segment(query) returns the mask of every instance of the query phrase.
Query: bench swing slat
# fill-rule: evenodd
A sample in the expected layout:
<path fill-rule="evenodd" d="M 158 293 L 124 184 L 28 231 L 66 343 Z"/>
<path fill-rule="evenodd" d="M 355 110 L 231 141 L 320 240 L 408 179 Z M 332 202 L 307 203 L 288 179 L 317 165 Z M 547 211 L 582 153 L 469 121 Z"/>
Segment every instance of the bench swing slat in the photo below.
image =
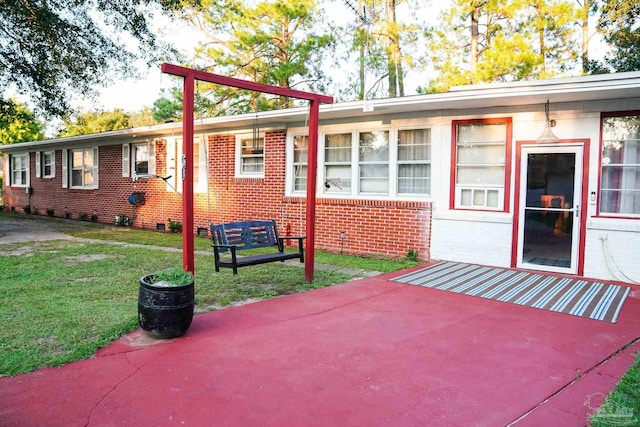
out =
<path fill-rule="evenodd" d="M 302 264 L 304 260 L 303 236 L 291 236 L 279 237 L 277 230 L 276 221 L 242 221 L 220 224 L 211 224 L 212 246 L 214 250 L 215 267 L 216 273 L 221 268 L 233 268 L 233 274 L 237 274 L 237 269 L 241 267 L 298 258 Z M 275 248 L 277 252 L 237 257 L 237 250 L 252 249 L 257 248 Z M 284 240 L 298 240 L 298 250 L 294 252 L 284 252 Z M 221 257 L 221 253 L 229 252 L 229 256 Z"/>

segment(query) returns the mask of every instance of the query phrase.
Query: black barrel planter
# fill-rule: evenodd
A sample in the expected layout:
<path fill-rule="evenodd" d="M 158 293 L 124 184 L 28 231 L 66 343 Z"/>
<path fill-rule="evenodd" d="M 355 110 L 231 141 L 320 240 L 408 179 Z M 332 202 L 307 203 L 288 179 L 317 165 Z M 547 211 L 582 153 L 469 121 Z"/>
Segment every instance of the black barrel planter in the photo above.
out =
<path fill-rule="evenodd" d="M 140 326 L 152 337 L 166 339 L 181 336 L 187 331 L 192 321 L 194 310 L 194 280 L 185 285 L 172 285 L 162 281 L 158 282 L 156 273 L 141 277 L 140 281 L 138 305 L 138 317 Z"/>

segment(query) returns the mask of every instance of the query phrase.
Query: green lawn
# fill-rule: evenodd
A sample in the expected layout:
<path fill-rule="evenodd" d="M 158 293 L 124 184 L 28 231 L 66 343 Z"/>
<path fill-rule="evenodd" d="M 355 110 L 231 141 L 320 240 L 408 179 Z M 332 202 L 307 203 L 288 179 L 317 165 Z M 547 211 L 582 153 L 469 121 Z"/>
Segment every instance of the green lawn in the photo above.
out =
<path fill-rule="evenodd" d="M 635 361 L 631 368 L 625 374 L 612 392 L 594 416 L 591 417 L 592 427 L 599 427 L 622 426 L 640 426 L 640 353 L 637 353 Z"/>
<path fill-rule="evenodd" d="M 150 248 L 130 247 L 97 242 L 59 240 L 43 242 L 25 242 L 0 246 L 0 316 L 3 326 L 0 330 L 0 375 L 14 375 L 47 366 L 54 366 L 89 357 L 98 349 L 137 327 L 137 304 L 139 277 L 169 267 L 182 265 L 182 252 L 171 252 Z M 358 274 L 337 271 L 338 267 L 384 271 L 390 271 L 416 264 L 405 260 L 380 260 L 319 253 L 316 261 L 332 263 L 337 269 L 316 270 L 313 283 L 305 283 L 303 266 L 274 263 L 240 269 L 236 276 L 229 268 L 215 273 L 212 255 L 195 254 L 196 314 L 249 300 L 260 299 L 300 292 L 348 281 Z M 67 233 L 80 237 L 176 248 L 181 246 L 181 235 L 103 226 L 75 221 L 62 221 L 60 225 Z M 196 249 L 213 253 L 208 239 L 196 238 Z M 25 220 L 54 221 L 46 218 L 27 216 Z"/>

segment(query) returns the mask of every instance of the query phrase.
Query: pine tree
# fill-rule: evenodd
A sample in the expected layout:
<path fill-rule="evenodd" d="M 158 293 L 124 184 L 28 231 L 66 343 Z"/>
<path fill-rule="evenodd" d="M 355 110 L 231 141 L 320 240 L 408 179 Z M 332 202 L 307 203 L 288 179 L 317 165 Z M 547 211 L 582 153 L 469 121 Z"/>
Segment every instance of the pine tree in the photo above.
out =
<path fill-rule="evenodd" d="M 334 39 L 318 25 L 321 13 L 315 0 L 292 0 L 248 2 L 237 0 L 214 1 L 205 0 L 201 6 L 190 11 L 189 20 L 203 32 L 207 40 L 196 50 L 195 61 L 198 66 L 208 71 L 281 87 L 317 91 L 323 91 L 327 80 L 322 69 L 325 51 L 334 43 Z M 209 115 L 219 115 L 290 107 L 293 101 L 283 97 L 271 98 L 264 94 L 247 92 L 225 87 L 213 87 L 204 84 L 199 87 L 201 93 L 208 92 L 212 99 Z"/>

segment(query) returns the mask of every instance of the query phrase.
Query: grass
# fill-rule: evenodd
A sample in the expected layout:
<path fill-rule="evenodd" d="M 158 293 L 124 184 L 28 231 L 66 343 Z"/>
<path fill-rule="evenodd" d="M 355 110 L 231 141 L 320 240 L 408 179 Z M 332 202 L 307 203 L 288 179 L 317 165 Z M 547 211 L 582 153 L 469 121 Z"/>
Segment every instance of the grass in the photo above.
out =
<path fill-rule="evenodd" d="M 1 245 L 0 262 L 0 320 L 3 326 L 0 330 L 0 376 L 14 375 L 49 366 L 57 366 L 92 356 L 96 350 L 138 327 L 137 316 L 137 299 L 140 276 L 182 264 L 182 252 L 75 240 L 42 241 Z M 275 263 L 240 269 L 236 276 L 227 268 L 215 274 L 212 255 L 195 254 L 196 314 L 249 300 L 261 299 L 301 292 L 348 281 L 358 273 L 349 274 L 332 269 L 315 271 L 313 283 L 305 283 L 301 266 Z M 181 247 L 181 236 L 73 221 L 66 221 L 28 215 L 18 215 L 26 220 L 41 221 L 56 221 L 56 228 L 78 237 L 177 248 Z M 390 271 L 408 266 L 406 261 L 380 260 L 319 253 L 316 261 L 354 269 Z M 212 252 L 208 239 L 196 238 L 196 248 Z M 0 213 L 0 219 L 4 216 L 19 216 L 15 214 Z"/>
<path fill-rule="evenodd" d="M 625 426 L 635 426 L 640 425 L 640 353 L 636 353 L 636 358 L 634 363 L 607 398 L 595 415 L 590 417 L 593 427 L 606 427 L 614 425 Z"/>

